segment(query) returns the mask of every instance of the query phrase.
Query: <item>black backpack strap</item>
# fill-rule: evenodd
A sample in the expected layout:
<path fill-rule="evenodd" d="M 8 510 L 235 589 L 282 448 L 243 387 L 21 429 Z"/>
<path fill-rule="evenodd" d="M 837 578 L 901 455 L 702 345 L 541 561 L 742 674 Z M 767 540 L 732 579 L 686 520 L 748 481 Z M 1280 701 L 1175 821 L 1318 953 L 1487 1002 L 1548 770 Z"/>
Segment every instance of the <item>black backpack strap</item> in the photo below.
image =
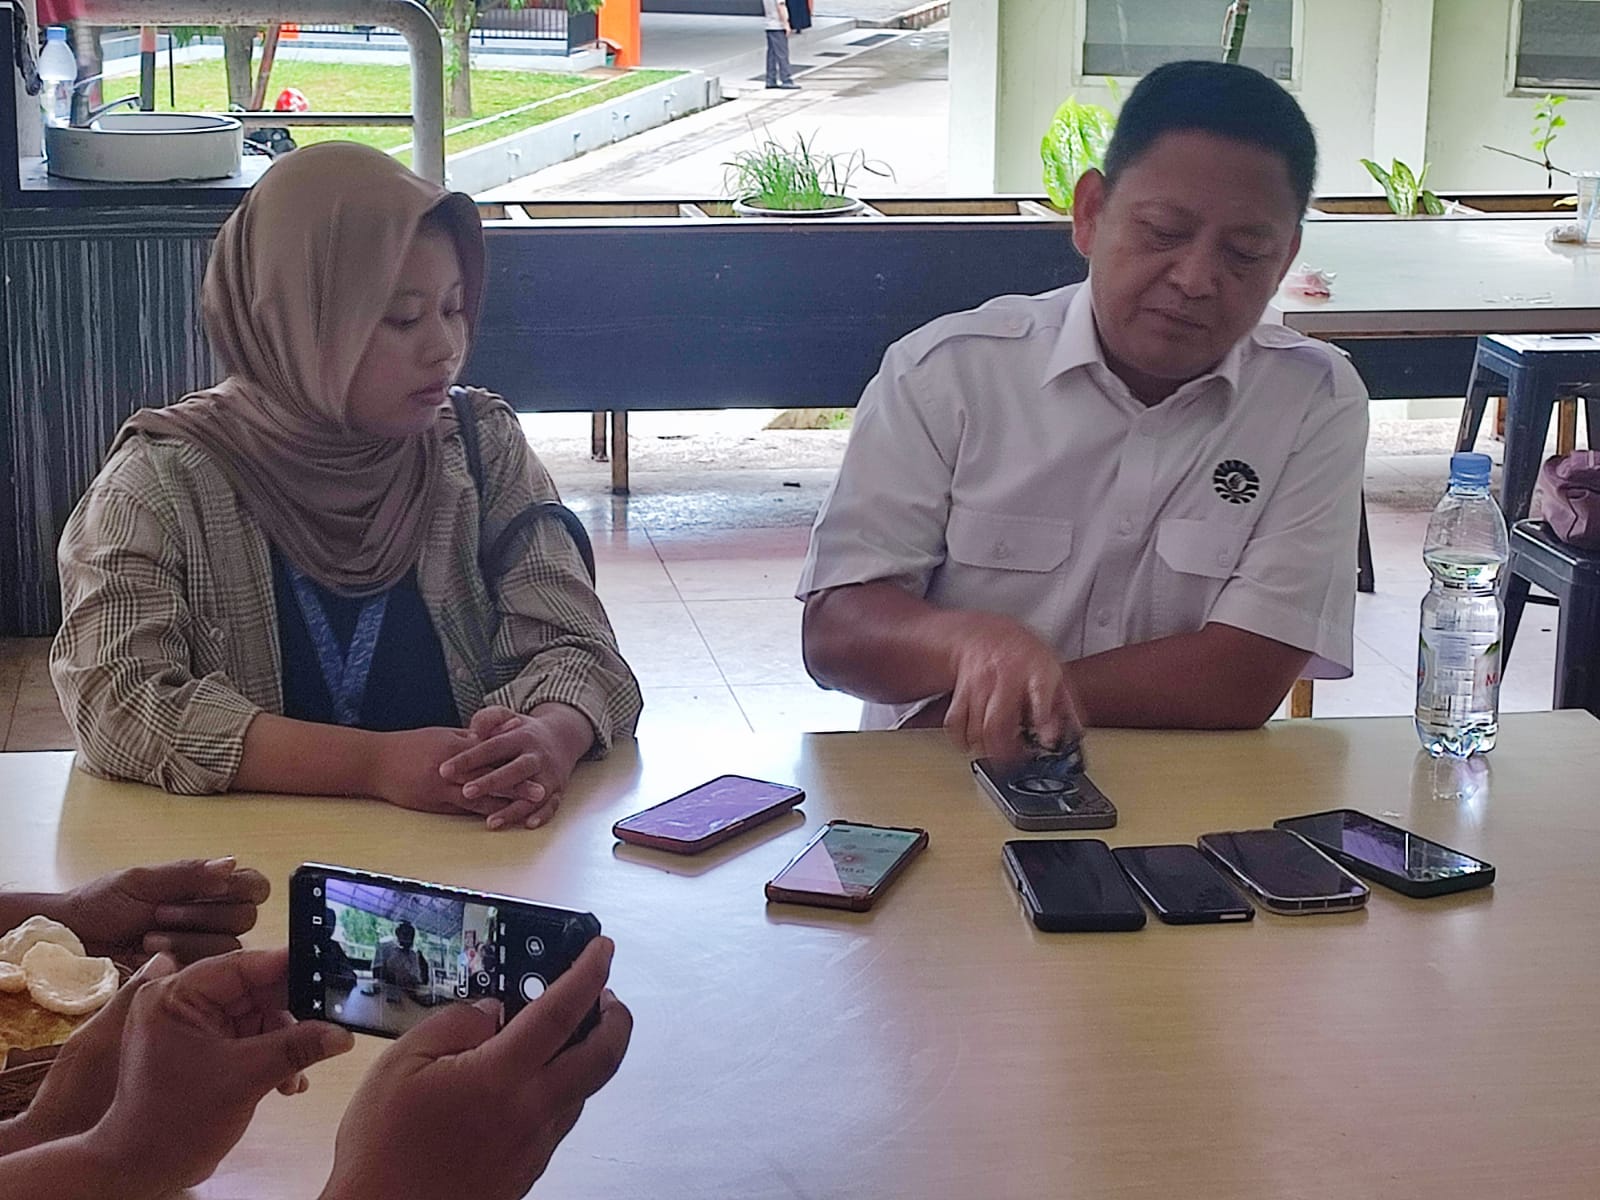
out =
<path fill-rule="evenodd" d="M 480 567 L 485 579 L 492 582 L 499 577 L 498 566 L 505 552 L 524 531 L 541 519 L 551 517 L 561 522 L 574 544 L 593 585 L 596 579 L 596 565 L 590 536 L 576 514 L 558 500 L 534 501 L 518 513 L 487 549 L 480 546 Z M 475 408 L 465 388 L 451 388 L 450 395 L 458 423 L 468 467 L 480 500 L 480 512 L 487 509 L 480 435 Z"/>

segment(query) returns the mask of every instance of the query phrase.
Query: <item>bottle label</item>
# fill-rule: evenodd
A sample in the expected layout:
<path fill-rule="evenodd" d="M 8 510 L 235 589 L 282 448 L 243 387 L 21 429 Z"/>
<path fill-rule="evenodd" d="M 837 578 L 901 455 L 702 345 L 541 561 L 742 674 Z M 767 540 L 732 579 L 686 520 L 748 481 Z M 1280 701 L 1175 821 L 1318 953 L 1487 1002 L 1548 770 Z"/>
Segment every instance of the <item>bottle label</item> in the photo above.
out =
<path fill-rule="evenodd" d="M 1419 697 L 1425 698 L 1430 705 L 1446 708 L 1463 716 L 1474 713 L 1497 713 L 1501 644 L 1498 637 L 1480 650 L 1478 635 L 1424 628 L 1420 631 L 1418 670 Z"/>

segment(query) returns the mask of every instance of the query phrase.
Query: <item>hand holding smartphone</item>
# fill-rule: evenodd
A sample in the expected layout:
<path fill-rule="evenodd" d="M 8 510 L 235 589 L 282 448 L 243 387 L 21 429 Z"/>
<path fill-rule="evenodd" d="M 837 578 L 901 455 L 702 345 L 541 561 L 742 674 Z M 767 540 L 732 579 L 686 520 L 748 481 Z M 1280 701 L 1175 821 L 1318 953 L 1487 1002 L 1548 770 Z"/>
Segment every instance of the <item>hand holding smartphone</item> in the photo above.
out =
<path fill-rule="evenodd" d="M 889 885 L 928 844 L 928 832 L 917 828 L 885 827 L 837 820 L 828 822 L 764 888 L 767 900 L 861 911 L 869 910 Z"/>
<path fill-rule="evenodd" d="M 571 965 L 585 946 L 602 931 L 598 920 L 591 914 L 510 897 L 309 862 L 296 869 L 290 881 L 290 1011 L 299 1019 L 327 1020 L 359 1032 L 397 1038 L 445 1003 L 486 998 L 499 1000 L 508 1021 Z M 579 1041 L 599 1016 L 596 1009 L 578 1030 Z"/>

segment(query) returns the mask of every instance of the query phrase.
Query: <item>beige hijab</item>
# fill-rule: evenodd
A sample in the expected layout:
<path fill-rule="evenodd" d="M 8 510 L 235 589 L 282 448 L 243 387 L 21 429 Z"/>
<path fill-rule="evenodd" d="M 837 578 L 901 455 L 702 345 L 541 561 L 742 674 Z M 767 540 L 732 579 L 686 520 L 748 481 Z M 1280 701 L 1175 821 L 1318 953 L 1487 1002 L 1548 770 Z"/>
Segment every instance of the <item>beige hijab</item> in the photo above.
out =
<path fill-rule="evenodd" d="M 268 538 L 296 565 L 318 582 L 347 595 L 370 595 L 394 585 L 417 560 L 442 485 L 440 428 L 407 438 L 380 438 L 358 432 L 347 421 L 347 393 L 358 363 L 389 302 L 401 264 L 424 218 L 437 210 L 454 236 L 461 260 L 469 331 L 475 326 L 483 291 L 484 249 L 480 220 L 470 198 L 426 182 L 378 150 L 347 143 L 323 143 L 295 151 L 273 165 L 219 231 L 203 284 L 203 312 L 208 335 L 228 374 L 222 382 L 163 409 L 141 409 L 122 427 L 117 446 L 134 432 L 179 438 L 204 450 L 220 467 Z"/>

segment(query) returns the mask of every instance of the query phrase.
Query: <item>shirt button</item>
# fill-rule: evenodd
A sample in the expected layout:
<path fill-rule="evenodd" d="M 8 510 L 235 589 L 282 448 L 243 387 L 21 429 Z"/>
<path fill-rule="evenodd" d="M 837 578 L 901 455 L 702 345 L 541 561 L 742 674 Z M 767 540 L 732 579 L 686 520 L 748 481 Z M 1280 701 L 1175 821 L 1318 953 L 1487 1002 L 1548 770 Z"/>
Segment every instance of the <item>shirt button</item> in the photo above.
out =
<path fill-rule="evenodd" d="M 1125 519 L 1118 524 L 1117 531 L 1122 536 L 1129 536 L 1133 531 L 1133 521 Z"/>
<path fill-rule="evenodd" d="M 1112 612 L 1108 609 L 1101 609 L 1096 617 L 1096 623 L 1102 627 L 1108 626 L 1111 622 L 1112 618 Z"/>
<path fill-rule="evenodd" d="M 1218 552 L 1217 560 L 1219 566 L 1226 567 L 1231 566 L 1231 557 L 1226 551 Z"/>
<path fill-rule="evenodd" d="M 1009 546 L 1003 541 L 999 541 L 994 544 L 993 551 L 993 557 L 999 560 L 1004 560 L 1009 558 L 1011 553 Z"/>

